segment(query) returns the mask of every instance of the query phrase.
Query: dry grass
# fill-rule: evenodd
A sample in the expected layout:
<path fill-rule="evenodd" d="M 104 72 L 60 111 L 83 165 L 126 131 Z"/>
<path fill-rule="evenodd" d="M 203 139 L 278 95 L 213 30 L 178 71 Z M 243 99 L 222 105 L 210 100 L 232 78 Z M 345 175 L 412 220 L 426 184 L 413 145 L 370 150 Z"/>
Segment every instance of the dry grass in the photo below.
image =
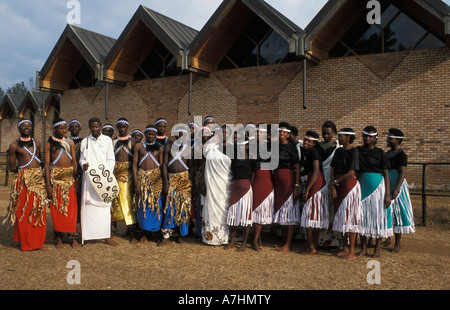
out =
<path fill-rule="evenodd" d="M 249 248 L 243 254 L 234 250 L 224 251 L 222 247 L 212 247 L 197 242 L 192 238 L 187 238 L 185 244 L 171 243 L 165 247 L 158 247 L 153 243 L 138 245 L 131 245 L 126 238 L 119 237 L 115 239 L 120 245 L 117 249 L 100 243 L 73 250 L 67 243 L 65 249 L 58 250 L 53 246 L 51 218 L 48 217 L 46 251 L 21 252 L 19 244 L 12 241 L 12 230 L 7 230 L 5 226 L 0 226 L 0 251 L 1 255 L 0 280 L 0 290 L 325 290 L 450 290 L 450 277 L 448 269 L 450 258 L 448 217 L 448 204 L 436 202 L 429 199 L 429 227 L 417 225 L 417 233 L 403 236 L 403 251 L 395 255 L 388 249 L 383 249 L 381 258 L 377 259 L 381 265 L 381 285 L 368 285 L 366 278 L 369 271 L 367 264 L 373 257 L 365 257 L 352 261 L 344 261 L 335 257 L 336 249 L 327 249 L 314 256 L 303 256 L 296 253 L 303 244 L 297 240 L 291 253 L 278 253 L 272 246 L 276 240 L 272 235 L 264 236 L 264 250 L 259 254 Z M 67 280 L 68 270 L 65 265 L 71 260 L 78 260 L 81 265 L 81 285 L 68 285 Z M 2 187 L 0 191 L 0 222 L 4 219 L 6 213 L 8 190 Z M 420 205 L 415 202 L 416 223 L 420 223 Z M 121 224 L 120 231 L 124 232 L 125 227 Z"/>

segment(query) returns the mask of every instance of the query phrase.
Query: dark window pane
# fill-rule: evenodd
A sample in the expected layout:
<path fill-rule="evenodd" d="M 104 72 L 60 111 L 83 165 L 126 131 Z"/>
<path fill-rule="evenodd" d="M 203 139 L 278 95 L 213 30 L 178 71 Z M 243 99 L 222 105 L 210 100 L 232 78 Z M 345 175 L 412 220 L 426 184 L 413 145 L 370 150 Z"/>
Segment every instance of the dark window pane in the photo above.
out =
<path fill-rule="evenodd" d="M 275 64 L 281 61 L 289 52 L 289 46 L 288 42 L 275 31 L 273 31 L 269 36 L 263 43 L 260 47 L 260 65 L 271 64 Z"/>
<path fill-rule="evenodd" d="M 181 70 L 181 69 L 177 67 L 176 57 L 175 57 L 171 54 L 167 57 L 166 61 L 165 76 L 175 76 L 180 74 Z"/>
<path fill-rule="evenodd" d="M 381 53 L 382 51 L 381 30 L 375 25 L 371 25 L 367 23 L 366 16 L 361 17 L 344 36 L 341 40 L 350 48 L 357 54 L 364 54 Z"/>
<path fill-rule="evenodd" d="M 237 68 L 227 59 L 229 58 L 225 57 L 224 57 L 218 65 L 218 70 L 222 70 L 233 69 Z"/>
<path fill-rule="evenodd" d="M 391 4 L 383 11 L 383 12 L 381 16 L 381 22 L 380 26 L 383 28 L 386 27 L 391 20 L 399 10 L 398 9 L 398 8 Z"/>
<path fill-rule="evenodd" d="M 391 24 L 390 26 L 385 29 L 385 52 L 391 51 L 408 50 L 412 49 L 418 41 L 426 32 L 424 28 L 412 19 L 402 12 Z"/>
<path fill-rule="evenodd" d="M 435 48 L 438 47 L 444 47 L 446 46 L 445 41 L 439 38 L 433 34 L 431 33 L 429 33 L 416 48 L 417 49 Z"/>
<path fill-rule="evenodd" d="M 339 42 L 337 42 L 335 46 L 330 50 L 329 55 L 330 58 L 343 57 L 350 51 L 343 45 Z"/>
<path fill-rule="evenodd" d="M 169 50 L 160 42 L 162 41 L 157 41 L 153 49 L 156 51 L 164 58 L 169 54 Z"/>
<path fill-rule="evenodd" d="M 353 46 L 350 46 L 356 54 L 361 55 L 365 54 L 382 53 L 382 48 L 381 41 L 382 43 L 381 35 L 381 31 L 376 25 L 371 25 L 363 35 L 355 42 Z"/>
<path fill-rule="evenodd" d="M 266 35 L 269 31 L 271 29 L 269 25 L 265 23 L 262 19 L 255 15 L 251 22 L 249 24 L 244 32 L 245 33 L 254 41 L 258 44 Z"/>
<path fill-rule="evenodd" d="M 245 35 L 241 35 L 232 47 L 227 54 L 233 61 L 235 63 L 241 68 L 251 66 L 256 66 L 257 64 L 256 60 L 255 47 L 256 47 Z"/>
<path fill-rule="evenodd" d="M 155 51 L 156 50 L 152 50 L 147 57 L 140 66 L 145 73 L 149 78 L 156 78 L 161 76 L 163 71 L 163 61 L 160 57 Z M 137 73 L 139 74 L 139 69 Z"/>

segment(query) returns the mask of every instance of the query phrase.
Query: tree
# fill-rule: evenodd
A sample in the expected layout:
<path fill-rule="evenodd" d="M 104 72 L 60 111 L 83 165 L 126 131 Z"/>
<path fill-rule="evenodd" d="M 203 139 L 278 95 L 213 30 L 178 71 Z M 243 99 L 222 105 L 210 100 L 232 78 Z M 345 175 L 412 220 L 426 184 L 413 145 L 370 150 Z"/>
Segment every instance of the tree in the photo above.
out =
<path fill-rule="evenodd" d="M 7 94 L 20 95 L 26 95 L 26 94 L 28 91 L 27 87 L 26 87 L 24 82 L 23 81 L 19 83 L 17 83 L 8 88 L 7 92 L 6 92 Z"/>
<path fill-rule="evenodd" d="M 0 87 L 0 102 L 6 94 L 4 90 Z"/>

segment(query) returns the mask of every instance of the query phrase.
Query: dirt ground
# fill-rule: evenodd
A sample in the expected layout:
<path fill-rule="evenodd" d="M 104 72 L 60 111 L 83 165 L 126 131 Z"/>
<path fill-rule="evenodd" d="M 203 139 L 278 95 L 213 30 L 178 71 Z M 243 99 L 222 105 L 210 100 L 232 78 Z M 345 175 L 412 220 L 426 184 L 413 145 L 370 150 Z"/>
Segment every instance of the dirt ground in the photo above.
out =
<path fill-rule="evenodd" d="M 336 255 L 337 248 L 323 248 L 318 254 L 311 256 L 300 255 L 296 252 L 304 245 L 304 241 L 296 240 L 291 253 L 279 253 L 272 247 L 277 238 L 270 234 L 263 237 L 264 247 L 262 252 L 258 253 L 248 248 L 244 253 L 233 250 L 226 251 L 221 247 L 212 247 L 196 241 L 193 237 L 186 238 L 182 245 L 173 242 L 164 247 L 158 247 L 152 242 L 135 246 L 124 237 L 119 236 L 114 239 L 121 245 L 116 248 L 100 243 L 73 249 L 67 243 L 62 251 L 57 249 L 53 245 L 51 216 L 47 216 L 47 237 L 44 251 L 22 252 L 18 243 L 12 241 L 12 227 L 0 224 L 0 290 L 173 290 L 177 291 L 194 290 L 285 290 L 289 291 L 306 290 L 450 290 L 450 256 L 448 214 L 448 203 L 444 202 L 434 222 L 427 226 L 421 226 L 416 218 L 417 233 L 403 236 L 403 247 L 401 253 L 393 254 L 390 249 L 382 249 L 381 258 L 374 259 L 371 255 L 351 261 L 340 260 Z M 5 218 L 8 202 L 9 188 L 0 187 L 0 222 Z M 67 264 L 74 260 L 80 263 L 80 284 L 68 284 L 68 276 L 74 267 Z M 379 263 L 380 284 L 368 284 L 368 278 L 374 271 L 373 261 Z M 125 232 L 125 225 L 119 225 L 119 235 Z M 433 201 L 429 201 L 429 208 L 433 210 Z M 371 248 L 369 254 L 374 253 Z"/>

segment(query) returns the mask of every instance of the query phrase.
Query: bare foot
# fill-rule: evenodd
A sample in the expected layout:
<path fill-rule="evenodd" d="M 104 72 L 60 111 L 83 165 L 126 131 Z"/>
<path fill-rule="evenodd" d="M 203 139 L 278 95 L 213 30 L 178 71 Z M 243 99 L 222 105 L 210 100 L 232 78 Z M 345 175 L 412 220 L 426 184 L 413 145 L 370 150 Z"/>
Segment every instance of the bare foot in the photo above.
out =
<path fill-rule="evenodd" d="M 169 239 L 167 238 L 163 238 L 163 240 L 156 245 L 158 246 L 162 246 L 166 245 L 169 241 Z"/>
<path fill-rule="evenodd" d="M 385 240 L 385 241 L 381 243 L 381 245 L 383 248 L 388 247 L 392 244 L 391 243 L 390 239 L 389 239 Z"/>
<path fill-rule="evenodd" d="M 147 238 L 145 235 L 141 237 L 138 242 L 141 243 L 139 244 L 145 243 L 149 240 Z"/>
<path fill-rule="evenodd" d="M 139 244 L 138 240 L 136 238 L 132 238 L 130 241 L 131 244 Z"/>
<path fill-rule="evenodd" d="M 399 253 L 401 250 L 401 246 L 397 244 L 394 246 L 394 248 L 392 252 L 395 253 Z"/>
<path fill-rule="evenodd" d="M 285 244 L 286 245 L 284 245 L 280 247 L 276 246 L 276 250 L 280 252 L 290 252 L 290 248 L 289 246 Z"/>
<path fill-rule="evenodd" d="M 115 247 L 119 246 L 120 245 L 111 239 L 113 238 L 107 238 L 109 239 L 105 239 L 105 244 Z"/>
<path fill-rule="evenodd" d="M 234 242 L 232 243 L 227 244 L 224 246 L 224 250 L 228 250 L 235 247 L 235 243 Z"/>
<path fill-rule="evenodd" d="M 238 252 L 244 252 L 245 251 L 247 246 L 245 245 L 243 245 L 235 250 Z"/>
<path fill-rule="evenodd" d="M 339 257 L 343 257 L 348 255 L 349 254 L 349 250 L 344 248 L 342 251 L 338 252 L 337 256 Z"/>
<path fill-rule="evenodd" d="M 252 249 L 258 252 L 261 252 L 262 250 L 261 246 L 258 244 L 253 243 L 251 246 Z"/>
<path fill-rule="evenodd" d="M 317 250 L 315 249 L 306 248 L 304 249 L 303 249 L 297 252 L 300 254 L 303 255 L 309 255 L 316 254 L 317 252 Z"/>
<path fill-rule="evenodd" d="M 359 257 L 366 256 L 367 256 L 367 251 L 368 250 L 365 249 L 361 250 L 358 254 Z"/>
<path fill-rule="evenodd" d="M 58 249 L 63 249 L 64 247 L 64 245 L 61 238 L 58 237 L 56 240 L 55 247 Z"/>
<path fill-rule="evenodd" d="M 183 244 L 184 243 L 182 239 L 182 237 L 178 237 L 177 239 L 177 243 L 179 244 Z"/>
<path fill-rule="evenodd" d="M 78 248 L 79 248 L 79 242 L 78 244 L 77 240 L 73 239 L 75 240 L 72 240 L 72 242 L 71 246 L 73 249 Z"/>
<path fill-rule="evenodd" d="M 351 254 L 349 253 L 348 255 L 341 257 L 341 259 L 346 260 L 352 260 L 357 259 L 357 256 L 355 254 Z"/>

